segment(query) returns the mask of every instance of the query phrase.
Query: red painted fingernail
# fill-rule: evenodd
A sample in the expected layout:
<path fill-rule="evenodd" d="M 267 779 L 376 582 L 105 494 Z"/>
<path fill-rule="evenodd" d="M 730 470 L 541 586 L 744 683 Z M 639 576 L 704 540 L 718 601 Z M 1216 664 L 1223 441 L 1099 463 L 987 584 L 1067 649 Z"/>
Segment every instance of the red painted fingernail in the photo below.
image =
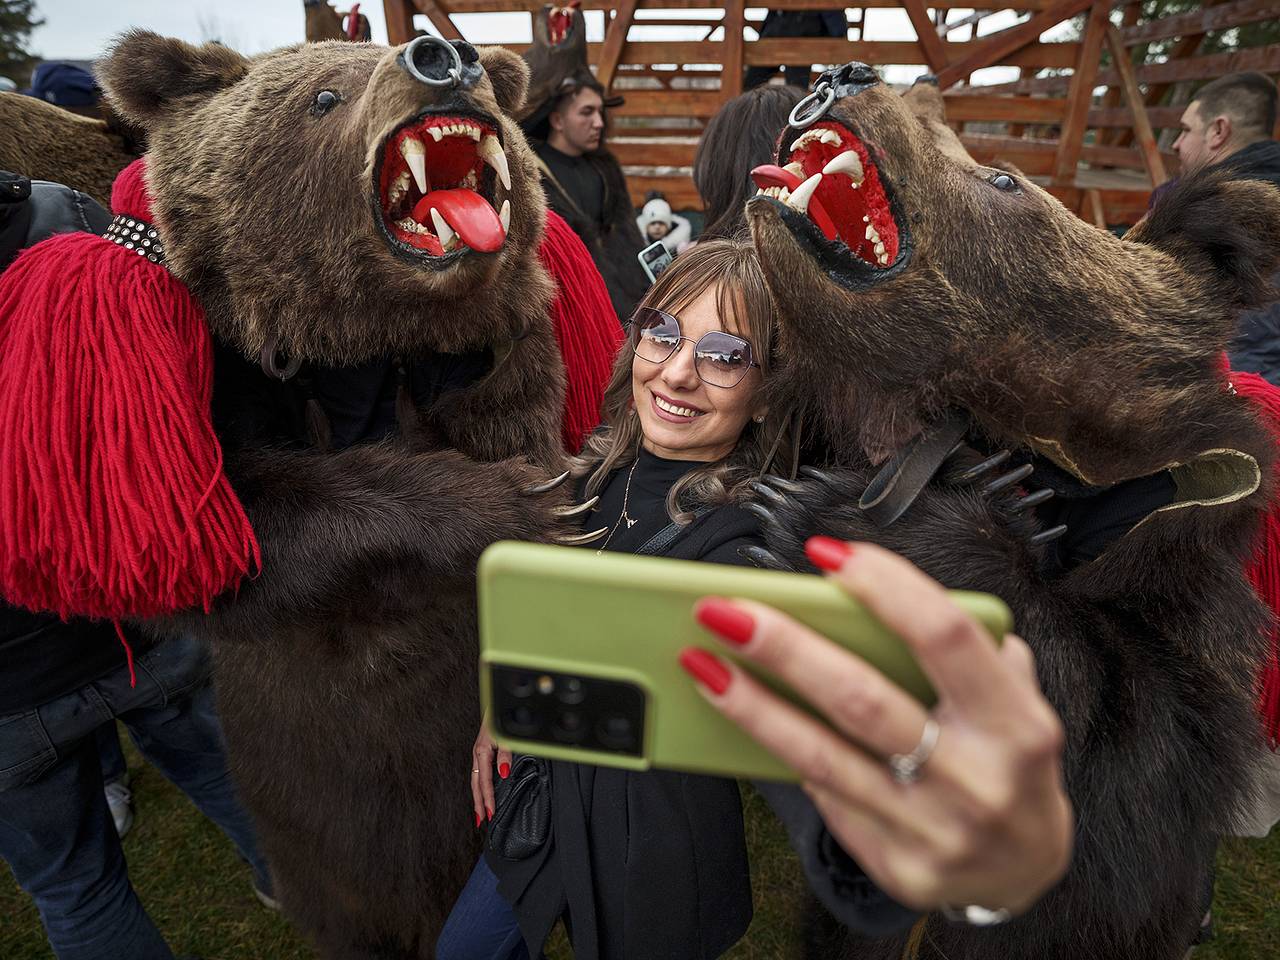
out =
<path fill-rule="evenodd" d="M 701 684 L 717 695 L 723 694 L 728 688 L 731 678 L 729 671 L 721 661 L 711 654 L 701 649 L 689 647 L 680 652 L 679 661 L 684 670 Z"/>
<path fill-rule="evenodd" d="M 824 536 L 816 536 L 808 539 L 805 545 L 805 552 L 814 565 L 823 570 L 835 572 L 841 568 L 853 552 L 853 547 L 848 543 Z"/>
<path fill-rule="evenodd" d="M 510 771 L 510 763 L 504 762 L 499 765 L 498 770 L 500 777 L 504 780 L 508 778 Z"/>
<path fill-rule="evenodd" d="M 699 623 L 727 641 L 739 645 L 745 645 L 753 635 L 755 624 L 752 616 L 724 599 L 715 597 L 708 597 L 700 601 L 695 608 L 695 616 Z"/>
<path fill-rule="evenodd" d="M 479 813 L 475 813 L 475 827 L 478 829 L 481 823 L 481 817 Z"/>
<path fill-rule="evenodd" d="M 491 820 L 494 812 L 492 808 L 489 808 L 486 804 L 486 819 Z"/>

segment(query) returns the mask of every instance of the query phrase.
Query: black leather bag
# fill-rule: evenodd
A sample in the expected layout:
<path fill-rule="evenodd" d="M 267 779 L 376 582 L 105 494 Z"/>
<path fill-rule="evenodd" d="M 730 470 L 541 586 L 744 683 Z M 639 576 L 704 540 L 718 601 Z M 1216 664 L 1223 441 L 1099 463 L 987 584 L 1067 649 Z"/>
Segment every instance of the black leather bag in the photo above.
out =
<path fill-rule="evenodd" d="M 550 771 L 547 761 L 527 755 L 516 755 L 507 779 L 496 779 L 494 784 L 495 808 L 488 827 L 487 844 L 492 853 L 509 860 L 523 860 L 537 852 L 546 842 L 550 831 L 551 816 Z"/>

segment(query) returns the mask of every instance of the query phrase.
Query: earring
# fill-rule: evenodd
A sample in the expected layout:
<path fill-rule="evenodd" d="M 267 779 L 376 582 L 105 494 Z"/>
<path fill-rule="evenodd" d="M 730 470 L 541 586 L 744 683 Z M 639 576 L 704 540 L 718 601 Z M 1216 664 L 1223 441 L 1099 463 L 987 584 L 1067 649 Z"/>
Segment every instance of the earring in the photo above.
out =
<path fill-rule="evenodd" d="M 766 414 L 761 414 L 754 417 L 753 420 L 758 424 L 763 423 L 766 418 Z"/>

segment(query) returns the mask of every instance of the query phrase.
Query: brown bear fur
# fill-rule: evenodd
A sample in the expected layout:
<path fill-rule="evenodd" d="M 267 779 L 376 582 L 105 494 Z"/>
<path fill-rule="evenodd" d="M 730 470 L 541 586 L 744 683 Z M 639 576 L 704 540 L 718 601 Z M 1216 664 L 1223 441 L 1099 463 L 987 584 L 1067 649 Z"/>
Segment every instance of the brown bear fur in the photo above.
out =
<path fill-rule="evenodd" d="M 989 591 L 1005 598 L 1036 655 L 1040 682 L 1068 730 L 1064 771 L 1078 826 L 1073 863 L 1065 879 L 1026 916 L 983 930 L 929 916 L 915 934 L 875 940 L 829 926 L 813 957 L 999 960 L 1178 960 L 1198 930 L 1213 851 L 1251 789 L 1252 766 L 1264 749 L 1252 697 L 1267 619 L 1243 572 L 1269 491 L 1274 444 L 1247 402 L 1235 396 L 1217 369 L 1239 304 L 1256 298 L 1280 251 L 1280 194 L 1270 187 L 1205 177 L 1185 183 L 1123 242 L 1082 222 L 1036 186 L 1019 178 L 997 187 L 996 172 L 939 149 L 928 125 L 884 85 L 870 82 L 838 99 L 826 115 L 867 145 L 902 233 L 901 252 L 886 268 L 854 262 L 845 245 L 826 241 L 804 216 L 765 196 L 750 201 L 747 217 L 782 315 L 773 401 L 807 409 L 833 466 L 821 479 L 785 484 L 765 503 L 766 537 L 778 565 L 807 569 L 802 543 L 812 533 L 875 541 L 902 553 L 949 587 Z M 1045 508 L 1023 509 L 1025 489 L 1047 487 L 1063 498 L 1100 495 L 1116 481 L 1156 476 L 1174 463 L 1175 500 L 1120 531 L 1096 558 L 1063 566 L 1051 545 L 1029 541 L 1045 529 Z M 878 524 L 857 505 L 885 458 L 952 409 L 972 418 L 966 442 L 896 522 Z M 987 494 L 961 472 L 1002 447 L 1036 470 L 1018 486 Z"/>
<path fill-rule="evenodd" d="M 170 267 L 200 297 L 220 352 L 215 402 L 231 482 L 245 505 L 263 549 L 263 570 L 206 616 L 188 615 L 177 626 L 207 635 L 214 647 L 218 695 L 233 774 L 257 826 L 283 907 L 329 958 L 426 958 L 478 851 L 469 798 L 470 748 L 477 731 L 474 569 L 480 550 L 499 538 L 547 539 L 565 523 L 551 513 L 560 492 L 527 496 L 522 490 L 557 462 L 564 374 L 547 309 L 552 286 L 536 255 L 546 209 L 530 153 L 508 112 L 521 102 L 527 75 L 519 57 L 499 49 L 482 50 L 473 85 L 441 90 L 417 83 L 399 63 L 402 50 L 339 42 L 302 45 L 247 59 L 219 45 L 196 47 L 140 31 L 123 36 L 101 68 L 111 102 L 151 134 L 148 183 Z M 427 260 L 395 247 L 383 225 L 376 174 L 387 136 L 401 125 L 429 112 L 481 114 L 500 131 L 514 183 L 509 193 L 493 182 L 494 202 L 512 201 L 510 232 L 498 253 L 463 250 Z M 280 385 L 257 370 L 258 357 L 270 339 L 287 356 L 335 366 L 388 355 L 491 350 L 490 373 L 417 411 L 402 392 L 399 438 L 333 452 L 320 445 L 265 446 L 257 429 Z M 324 89 L 341 97 L 327 113 L 312 109 Z"/>
<path fill-rule="evenodd" d="M 357 13 L 359 24 L 356 37 L 349 37 L 344 24 L 345 18 L 339 15 L 338 10 L 324 0 L 304 0 L 304 37 L 307 42 L 338 41 L 354 40 L 358 42 L 367 42 L 371 40 L 371 26 L 367 17 Z"/>
<path fill-rule="evenodd" d="M 15 93 L 0 93 L 0 169 L 66 185 L 86 193 L 109 210 L 112 184 L 119 171 L 142 155 L 140 147 L 118 124 L 78 115 L 33 97 Z"/>

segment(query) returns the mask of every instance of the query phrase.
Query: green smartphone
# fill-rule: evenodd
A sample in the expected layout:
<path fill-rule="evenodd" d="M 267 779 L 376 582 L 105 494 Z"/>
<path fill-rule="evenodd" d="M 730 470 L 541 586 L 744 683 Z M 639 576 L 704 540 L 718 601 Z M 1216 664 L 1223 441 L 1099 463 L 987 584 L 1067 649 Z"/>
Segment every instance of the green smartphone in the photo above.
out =
<path fill-rule="evenodd" d="M 480 686 L 493 737 L 512 751 L 557 759 L 640 770 L 655 767 L 752 779 L 797 780 L 796 774 L 705 701 L 676 659 L 683 646 L 699 646 L 736 661 L 786 698 L 803 705 L 803 701 L 776 679 L 737 658 L 693 620 L 692 607 L 703 596 L 743 597 L 770 604 L 857 654 L 921 702 L 931 705 L 936 697 L 905 644 L 835 584 L 820 576 L 595 551 L 579 548 L 503 542 L 486 549 L 479 562 Z M 987 629 L 997 644 L 1012 627 L 1011 613 L 1000 599 L 981 593 L 952 592 L 951 597 Z"/>

